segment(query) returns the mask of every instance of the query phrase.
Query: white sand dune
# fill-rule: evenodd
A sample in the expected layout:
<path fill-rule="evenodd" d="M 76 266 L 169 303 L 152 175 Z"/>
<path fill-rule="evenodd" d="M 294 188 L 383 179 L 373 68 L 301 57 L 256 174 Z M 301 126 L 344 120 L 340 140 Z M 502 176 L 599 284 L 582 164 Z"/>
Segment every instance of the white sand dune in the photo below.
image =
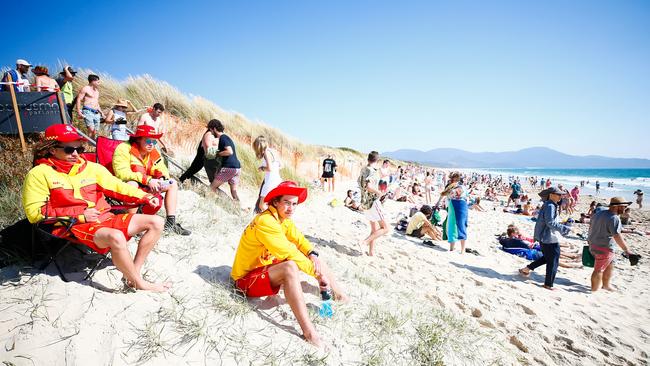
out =
<path fill-rule="evenodd" d="M 144 267 L 148 279 L 173 281 L 172 291 L 164 294 L 113 292 L 122 288 L 119 273 L 112 265 L 98 271 L 92 282 L 83 282 L 83 272 L 70 274 L 75 281 L 64 283 L 50 267 L 47 274 L 23 272 L 16 276 L 12 267 L 3 269 L 0 292 L 0 360 L 10 365 L 105 365 L 142 364 L 152 365 L 253 364 L 349 364 L 443 364 L 647 365 L 650 351 L 649 260 L 633 268 L 619 256 L 614 282 L 619 292 L 589 293 L 590 269 L 559 269 L 556 292 L 543 289 L 543 266 L 527 280 L 516 273 L 527 261 L 498 250 L 494 234 L 503 232 L 509 223 L 517 223 L 525 233 L 532 233 L 533 223 L 499 211 L 486 202 L 487 212 L 470 212 L 469 245 L 482 255 L 449 253 L 443 241 L 432 249 L 393 231 L 378 241 L 376 258 L 366 256 L 356 244 L 368 234 L 368 224 L 361 214 L 327 204 L 335 195 L 315 192 L 298 210 L 295 219 L 299 227 L 317 247 L 323 259 L 331 266 L 352 299 L 349 304 L 336 305 L 333 319 L 320 319 L 316 312 L 320 303 L 316 281 L 305 276 L 303 287 L 318 330 L 328 345 L 328 351 L 315 350 L 301 339 L 298 324 L 282 296 L 247 302 L 232 293 L 228 279 L 240 233 L 252 216 L 231 214 L 193 191 L 180 192 L 179 221 L 194 232 L 190 237 L 164 236 Z M 647 237 L 630 236 L 630 243 L 646 258 L 650 258 Z M 409 207 L 402 203 L 390 202 L 386 205 L 390 222 Z M 344 182 L 336 196 L 340 199 L 347 187 Z M 249 192 L 243 200 L 253 201 Z M 579 247 L 583 242 L 570 240 Z"/>

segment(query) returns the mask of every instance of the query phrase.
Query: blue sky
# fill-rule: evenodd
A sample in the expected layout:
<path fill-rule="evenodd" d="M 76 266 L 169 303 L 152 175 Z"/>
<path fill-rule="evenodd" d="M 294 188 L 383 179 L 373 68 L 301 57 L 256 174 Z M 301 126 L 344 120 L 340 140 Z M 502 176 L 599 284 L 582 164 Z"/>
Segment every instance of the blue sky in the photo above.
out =
<path fill-rule="evenodd" d="M 175 85 L 185 93 L 204 96 L 227 110 L 238 111 L 253 120 L 260 120 L 308 143 L 387 151 L 403 148 L 429 149 L 446 146 L 474 151 L 508 151 L 533 146 L 546 146 L 577 155 L 596 154 L 621 157 L 650 157 L 650 2 L 646 1 L 421 1 L 283 1 L 125 1 L 95 2 L 63 0 L 54 9 L 52 2 L 4 3 L 5 14 L 15 14 L 4 27 L 18 32 L 3 43 L 0 63 L 9 66 L 19 57 L 53 66 L 62 58 L 73 65 L 108 73 L 118 79 L 146 73 Z M 42 26 L 34 26 L 33 19 L 45 19 Z"/>

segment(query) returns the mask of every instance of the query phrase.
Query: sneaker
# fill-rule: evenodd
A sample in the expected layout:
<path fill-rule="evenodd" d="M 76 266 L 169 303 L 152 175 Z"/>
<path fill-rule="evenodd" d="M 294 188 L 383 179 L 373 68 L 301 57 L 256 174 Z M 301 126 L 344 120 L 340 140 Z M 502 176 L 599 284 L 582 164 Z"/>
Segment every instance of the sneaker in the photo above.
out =
<path fill-rule="evenodd" d="M 170 232 L 181 235 L 186 236 L 190 235 L 191 233 L 190 231 L 182 227 L 179 223 L 175 223 L 173 224 L 169 222 L 166 222 L 165 225 L 164 230 Z"/>

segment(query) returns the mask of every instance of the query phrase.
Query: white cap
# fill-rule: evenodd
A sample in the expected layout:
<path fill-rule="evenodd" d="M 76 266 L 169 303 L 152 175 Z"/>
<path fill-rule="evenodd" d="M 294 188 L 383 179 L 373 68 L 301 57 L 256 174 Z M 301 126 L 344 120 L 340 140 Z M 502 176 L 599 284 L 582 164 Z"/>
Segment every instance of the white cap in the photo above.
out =
<path fill-rule="evenodd" d="M 33 66 L 30 63 L 23 59 L 20 59 L 16 60 L 16 65 Z"/>

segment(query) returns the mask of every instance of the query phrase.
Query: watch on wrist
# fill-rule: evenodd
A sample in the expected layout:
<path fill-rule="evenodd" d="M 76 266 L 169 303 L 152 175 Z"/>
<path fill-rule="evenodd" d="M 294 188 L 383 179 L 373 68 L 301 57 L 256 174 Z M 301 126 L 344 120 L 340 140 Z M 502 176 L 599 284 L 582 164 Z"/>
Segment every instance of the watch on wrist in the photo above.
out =
<path fill-rule="evenodd" d="M 319 256 L 318 252 L 317 252 L 313 250 L 309 252 L 308 255 L 309 256 L 313 255 L 317 257 Z"/>

